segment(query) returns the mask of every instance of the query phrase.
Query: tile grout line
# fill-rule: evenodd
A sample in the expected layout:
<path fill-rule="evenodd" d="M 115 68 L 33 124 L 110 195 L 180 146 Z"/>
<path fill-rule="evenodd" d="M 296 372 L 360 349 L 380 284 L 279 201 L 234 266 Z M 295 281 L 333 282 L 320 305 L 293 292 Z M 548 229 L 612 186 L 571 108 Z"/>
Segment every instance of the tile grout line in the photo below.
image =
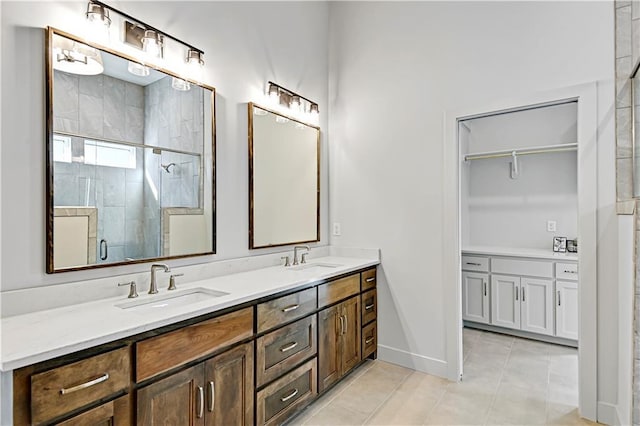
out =
<path fill-rule="evenodd" d="M 364 421 L 361 425 L 366 425 L 369 420 L 377 413 L 384 404 L 386 402 L 392 397 L 394 393 L 400 386 L 406 382 L 413 372 L 409 372 L 402 381 L 397 384 L 388 394 L 386 398 L 382 401 Z"/>

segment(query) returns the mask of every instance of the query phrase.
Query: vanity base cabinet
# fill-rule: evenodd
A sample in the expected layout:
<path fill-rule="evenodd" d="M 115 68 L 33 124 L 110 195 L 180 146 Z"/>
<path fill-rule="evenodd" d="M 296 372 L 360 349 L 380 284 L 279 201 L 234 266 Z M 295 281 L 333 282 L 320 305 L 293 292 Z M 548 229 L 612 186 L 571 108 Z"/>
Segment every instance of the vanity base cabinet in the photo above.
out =
<path fill-rule="evenodd" d="M 507 328 L 520 329 L 521 320 L 520 311 L 520 277 L 493 275 L 491 278 L 491 324 Z"/>
<path fill-rule="evenodd" d="M 468 272 L 462 272 L 462 301 L 463 305 L 462 314 L 463 319 L 487 324 L 490 322 L 489 301 L 489 288 L 488 284 L 489 276 L 487 273 Z"/>
<path fill-rule="evenodd" d="M 521 280 L 521 330 L 546 335 L 554 335 L 553 281 L 549 280 L 523 277 Z"/>
<path fill-rule="evenodd" d="M 557 281 L 556 284 L 556 300 L 555 304 L 556 322 L 556 336 L 571 339 L 578 339 L 578 282 Z"/>
<path fill-rule="evenodd" d="M 60 426 L 84 426 L 88 425 L 97 426 L 127 426 L 131 425 L 130 406 L 130 399 L 127 394 L 115 400 L 108 402 L 60 423 L 57 424 Z"/>
<path fill-rule="evenodd" d="M 318 390 L 321 392 L 336 382 L 358 364 L 361 360 L 361 315 L 360 296 L 356 296 L 330 308 L 325 309 L 318 314 L 319 318 L 318 334 L 319 344 L 318 348 L 319 360 L 319 371 Z"/>

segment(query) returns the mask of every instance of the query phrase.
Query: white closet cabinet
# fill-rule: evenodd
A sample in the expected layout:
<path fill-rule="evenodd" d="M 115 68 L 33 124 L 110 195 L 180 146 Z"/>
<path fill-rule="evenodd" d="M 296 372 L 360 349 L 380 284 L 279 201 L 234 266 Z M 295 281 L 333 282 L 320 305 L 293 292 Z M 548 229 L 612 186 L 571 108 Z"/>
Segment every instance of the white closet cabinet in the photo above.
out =
<path fill-rule="evenodd" d="M 515 329 L 520 329 L 521 318 L 520 293 L 520 278 L 511 276 L 492 275 L 491 280 L 491 324 L 498 326 Z"/>
<path fill-rule="evenodd" d="M 534 278 L 527 278 L 523 277 L 521 280 L 521 330 L 548 335 L 554 335 L 554 313 L 553 290 L 553 281 Z"/>
<path fill-rule="evenodd" d="M 488 324 L 490 322 L 488 286 L 489 275 L 486 273 L 466 272 L 462 272 L 462 287 L 463 319 L 465 320 Z"/>
<path fill-rule="evenodd" d="M 555 305 L 556 327 L 556 336 L 576 340 L 578 339 L 578 282 L 556 281 L 556 301 Z"/>

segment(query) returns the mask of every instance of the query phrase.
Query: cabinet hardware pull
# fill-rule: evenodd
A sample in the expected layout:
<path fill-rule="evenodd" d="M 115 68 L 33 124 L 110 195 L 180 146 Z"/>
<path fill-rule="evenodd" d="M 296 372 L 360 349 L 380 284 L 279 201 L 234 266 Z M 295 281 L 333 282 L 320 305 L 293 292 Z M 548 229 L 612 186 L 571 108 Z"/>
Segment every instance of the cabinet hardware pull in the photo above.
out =
<path fill-rule="evenodd" d="M 105 239 L 101 239 L 100 242 L 100 259 L 102 260 L 106 260 L 108 257 L 108 244 L 106 240 Z"/>
<path fill-rule="evenodd" d="M 481 266 L 481 264 L 479 263 L 470 262 L 466 262 L 467 265 L 477 266 Z"/>
<path fill-rule="evenodd" d="M 517 288 L 515 290 L 515 300 L 518 301 L 518 298 L 519 292 Z"/>
<path fill-rule="evenodd" d="M 199 393 L 198 401 L 197 418 L 202 418 L 204 414 L 204 390 L 202 386 L 198 386 L 198 395 Z"/>
<path fill-rule="evenodd" d="M 339 316 L 340 324 L 340 333 L 341 335 L 344 334 L 344 319 L 342 315 Z"/>
<path fill-rule="evenodd" d="M 365 306 L 365 310 L 369 310 L 373 308 L 376 305 L 372 303 L 373 304 L 367 305 Z"/>
<path fill-rule="evenodd" d="M 215 386 L 213 381 L 209 381 L 209 388 L 210 394 L 208 412 L 213 412 L 215 400 Z"/>
<path fill-rule="evenodd" d="M 487 296 L 487 282 L 483 280 L 484 292 L 484 296 Z"/>
<path fill-rule="evenodd" d="M 576 271 L 568 270 L 564 270 L 564 273 L 570 273 L 575 274 L 578 272 Z"/>
<path fill-rule="evenodd" d="M 525 302 L 525 289 L 526 288 L 522 287 L 522 296 L 521 298 L 522 302 Z"/>
<path fill-rule="evenodd" d="M 375 277 L 371 277 L 373 278 L 367 278 L 366 281 L 368 283 L 375 281 Z"/>
<path fill-rule="evenodd" d="M 367 345 L 374 341 L 374 337 L 370 337 L 365 340 L 365 345 Z"/>
<path fill-rule="evenodd" d="M 347 315 L 344 315 L 344 333 L 342 334 L 346 334 L 347 332 L 348 326 L 347 319 L 348 321 Z"/>
<path fill-rule="evenodd" d="M 60 389 L 60 394 L 63 395 L 72 393 L 77 391 L 83 389 L 93 386 L 100 383 L 104 382 L 109 379 L 109 373 L 105 373 L 99 377 L 81 384 L 68 388 L 64 388 Z"/>
<path fill-rule="evenodd" d="M 558 306 L 561 306 L 561 292 L 559 291 L 557 291 Z"/>
<path fill-rule="evenodd" d="M 280 351 L 283 352 L 283 353 L 293 349 L 294 348 L 298 345 L 298 342 L 291 342 L 291 343 L 280 348 Z"/>
<path fill-rule="evenodd" d="M 296 387 L 289 395 L 280 398 L 281 402 L 285 402 L 292 398 L 298 394 L 298 390 Z"/>
<path fill-rule="evenodd" d="M 300 305 L 298 304 L 293 304 L 295 305 L 291 305 L 282 309 L 282 312 L 286 313 L 287 312 L 293 311 L 299 308 Z"/>

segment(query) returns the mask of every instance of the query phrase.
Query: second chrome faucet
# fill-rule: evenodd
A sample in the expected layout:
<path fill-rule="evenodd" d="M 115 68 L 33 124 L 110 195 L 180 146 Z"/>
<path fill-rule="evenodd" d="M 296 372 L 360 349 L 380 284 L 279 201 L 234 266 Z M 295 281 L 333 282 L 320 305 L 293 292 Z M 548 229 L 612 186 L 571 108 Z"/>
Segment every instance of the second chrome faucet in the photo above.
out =
<path fill-rule="evenodd" d="M 158 293 L 157 283 L 156 278 L 156 270 L 159 269 L 164 269 L 164 272 L 167 273 L 171 271 L 168 265 L 159 263 L 157 264 L 152 264 L 151 267 L 151 276 L 150 283 L 149 294 L 154 294 Z"/>

